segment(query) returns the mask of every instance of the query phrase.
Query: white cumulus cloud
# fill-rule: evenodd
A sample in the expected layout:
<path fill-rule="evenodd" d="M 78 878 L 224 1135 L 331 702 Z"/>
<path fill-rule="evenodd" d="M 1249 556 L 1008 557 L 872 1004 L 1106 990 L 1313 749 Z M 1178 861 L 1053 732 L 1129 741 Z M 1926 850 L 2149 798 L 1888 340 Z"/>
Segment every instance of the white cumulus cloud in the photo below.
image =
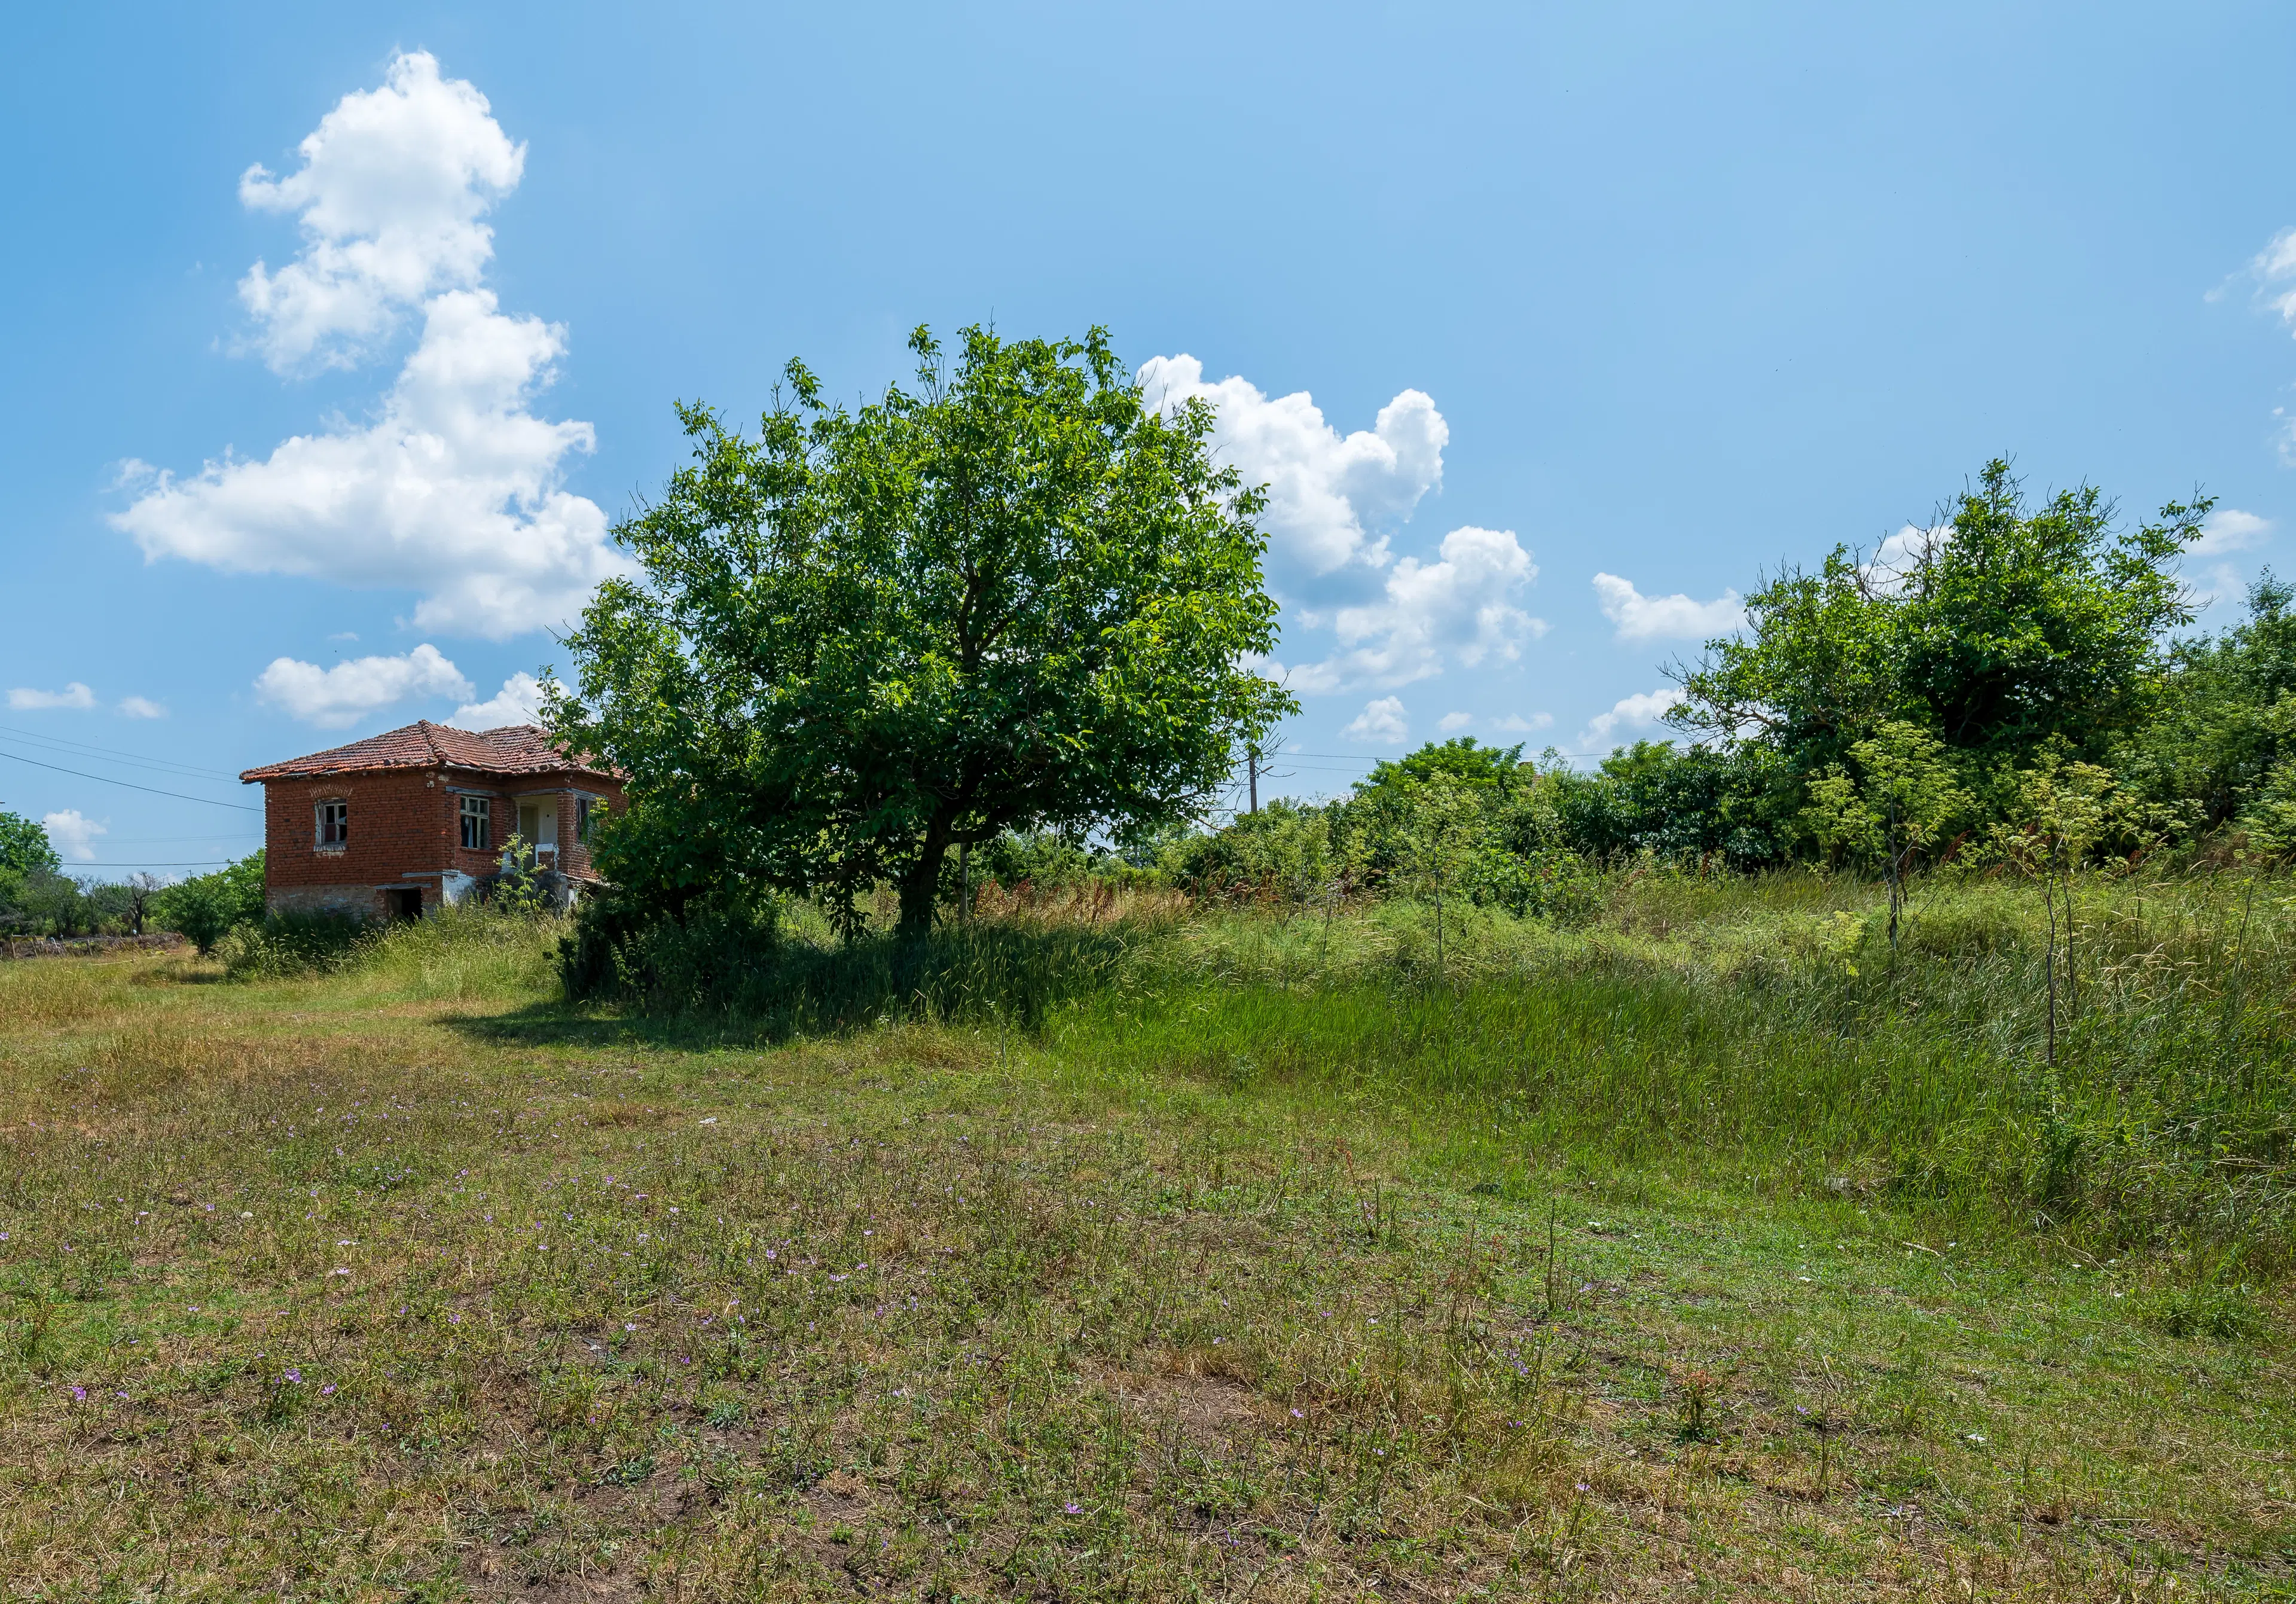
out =
<path fill-rule="evenodd" d="M 1366 703 L 1361 712 L 1341 733 L 1348 738 L 1399 746 L 1408 738 L 1409 729 L 1406 708 L 1399 698 L 1391 695 Z"/>
<path fill-rule="evenodd" d="M 299 146 L 302 167 L 281 178 L 257 163 L 242 174 L 238 193 L 250 209 L 296 214 L 306 243 L 297 259 L 273 275 L 259 259 L 240 284 L 241 299 L 258 325 L 257 342 L 275 371 L 288 372 L 310 364 L 347 366 L 392 329 L 404 310 L 439 290 L 476 287 L 493 251 L 492 230 L 480 219 L 521 177 L 526 146 L 508 140 L 482 95 L 468 81 L 441 79 L 436 58 L 418 51 L 396 57 L 382 88 L 346 95 Z"/>
<path fill-rule="evenodd" d="M 1473 722 L 1473 716 L 1461 710 L 1445 713 L 1438 721 L 1439 729 L 1447 734 L 1469 728 Z"/>
<path fill-rule="evenodd" d="M 1659 639 L 1704 639 L 1732 632 L 1743 622 L 1742 598 L 1731 588 L 1712 601 L 1700 602 L 1683 593 L 1662 596 L 1644 596 L 1630 580 L 1605 572 L 1598 572 L 1592 580 L 1602 612 L 1614 625 L 1616 639 L 1626 643 Z"/>
<path fill-rule="evenodd" d="M 1239 375 L 1207 382 L 1201 360 L 1184 354 L 1150 358 L 1137 373 L 1148 406 L 1168 411 L 1198 398 L 1215 407 L 1218 422 L 1212 443 L 1217 461 L 1237 467 L 1246 485 L 1267 485 L 1268 502 L 1261 521 L 1269 536 L 1271 567 L 1279 581 L 1327 575 L 1353 564 L 1378 570 L 1387 564 L 1389 535 L 1440 481 L 1448 427 L 1428 394 L 1406 388 L 1379 411 L 1374 429 L 1341 435 L 1306 391 L 1272 399 Z"/>
<path fill-rule="evenodd" d="M 1550 727 L 1554 720 L 1551 712 L 1538 712 L 1528 716 L 1518 714 L 1509 714 L 1492 720 L 1492 728 L 1504 733 L 1528 734 Z"/>
<path fill-rule="evenodd" d="M 65 860 L 77 862 L 93 862 L 95 857 L 94 838 L 108 834 L 108 827 L 86 818 L 75 809 L 48 812 L 43 817 L 42 825 L 57 853 Z"/>
<path fill-rule="evenodd" d="M 1471 666 L 1518 658 L 1522 642 L 1543 634 L 1548 626 L 1515 605 L 1515 598 L 1536 577 L 1538 571 L 1513 532 L 1465 526 L 1445 536 L 1439 560 L 1429 564 L 1406 556 L 1387 574 L 1383 596 L 1375 603 L 1338 609 L 1333 626 L 1341 650 L 1326 660 L 1292 669 L 1286 683 L 1301 693 L 1316 694 L 1363 684 L 1394 687 L 1439 674 L 1450 660 Z"/>
<path fill-rule="evenodd" d="M 1678 698 L 1678 692 L 1673 687 L 1663 687 L 1649 692 L 1629 695 L 1618 701 L 1611 710 L 1592 719 L 1576 743 L 1581 750 L 1596 751 L 1610 743 L 1619 729 L 1646 728 L 1656 724 Z"/>
<path fill-rule="evenodd" d="M 2201 536 L 2187 550 L 2194 555 L 2211 556 L 2257 548 L 2267 542 L 2273 526 L 2271 520 L 2238 509 L 2220 507 L 2212 511 L 2202 522 Z"/>
<path fill-rule="evenodd" d="M 536 676 L 519 670 L 505 679 L 497 694 L 484 703 L 468 702 L 458 707 L 444 722 L 469 730 L 488 730 L 513 725 L 539 724 L 542 701 L 541 686 Z"/>
<path fill-rule="evenodd" d="M 242 289 L 274 366 L 353 359 L 408 312 L 420 310 L 421 338 L 371 418 L 289 438 L 261 460 L 226 456 L 184 479 L 130 462 L 127 476 L 143 493 L 111 522 L 136 539 L 148 560 L 176 556 L 233 572 L 294 574 L 355 587 L 414 589 L 417 627 L 500 638 L 570 619 L 600 580 L 628 566 L 610 547 L 603 511 L 562 487 L 568 460 L 595 447 L 589 423 L 545 421 L 530 410 L 566 346 L 563 326 L 504 314 L 480 281 L 492 238 L 479 217 L 518 180 L 521 160 L 467 82 L 443 83 L 430 57 L 401 55 L 382 90 L 348 96 L 304 144 L 305 167 L 282 179 L 254 171 L 242 185 L 250 203 L 299 211 L 308 238 L 304 256 L 275 276 L 258 267 Z"/>
<path fill-rule="evenodd" d="M 368 656 L 324 668 L 284 656 L 274 660 L 254 683 L 261 699 L 301 720 L 325 729 L 347 727 L 373 711 L 415 695 L 450 696 L 465 703 L 475 695 L 475 687 L 434 646 L 425 642 L 401 656 Z"/>
<path fill-rule="evenodd" d="M 29 711 L 61 709 L 84 710 L 94 707 L 95 699 L 91 688 L 84 683 L 70 681 L 60 692 L 27 687 L 12 688 L 8 693 L 8 705 L 12 710 Z"/>
<path fill-rule="evenodd" d="M 146 720 L 165 719 L 168 715 L 168 710 L 163 704 L 139 695 L 130 695 L 122 699 L 117 705 L 118 713 L 126 717 Z"/>

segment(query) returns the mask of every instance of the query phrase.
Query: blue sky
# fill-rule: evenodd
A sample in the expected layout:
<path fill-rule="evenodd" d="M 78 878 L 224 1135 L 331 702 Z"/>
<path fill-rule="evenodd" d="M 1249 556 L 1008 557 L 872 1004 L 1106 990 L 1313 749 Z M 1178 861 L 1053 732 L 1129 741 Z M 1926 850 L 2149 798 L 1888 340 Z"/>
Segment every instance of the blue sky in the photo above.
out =
<path fill-rule="evenodd" d="M 679 460 L 671 400 L 697 398 L 751 417 L 793 354 L 848 395 L 899 378 L 914 324 L 1058 334 L 1101 322 L 1163 395 L 1201 392 L 1222 407 L 1224 450 L 1276 487 L 1270 572 L 1285 608 L 1281 662 L 1308 694 L 1283 791 L 1335 790 L 1372 758 L 1449 732 L 1582 751 L 1650 733 L 1667 662 L 1721 626 L 1761 571 L 1918 522 L 1993 453 L 2012 454 L 2035 490 L 2091 479 L 2136 514 L 2203 484 L 2226 509 L 2187 576 L 2232 598 L 2292 530 L 2290 185 L 2296 14 L 2284 6 L 1562 6 L 324 7 L 53 8 L 16 18 L 0 112 L 12 250 L 0 254 L 0 463 L 12 492 L 0 519 L 0 806 L 37 818 L 92 872 L 182 871 L 258 843 L 235 770 L 425 717 L 502 717 L 558 650 L 548 630 L 615 558 L 602 532 Z"/>

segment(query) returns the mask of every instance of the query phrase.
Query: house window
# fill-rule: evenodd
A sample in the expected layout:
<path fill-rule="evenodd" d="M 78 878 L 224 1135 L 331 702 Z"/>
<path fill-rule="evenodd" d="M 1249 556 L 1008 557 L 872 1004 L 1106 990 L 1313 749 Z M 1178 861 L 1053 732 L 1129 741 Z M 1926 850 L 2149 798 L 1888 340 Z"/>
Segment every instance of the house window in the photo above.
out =
<path fill-rule="evenodd" d="M 316 810 L 316 845 L 322 849 L 345 847 L 348 841 L 348 802 L 340 799 L 317 802 Z"/>
<path fill-rule="evenodd" d="M 490 847 L 490 799 L 466 795 L 462 798 L 460 809 L 461 846 L 466 850 L 484 851 Z"/>
<path fill-rule="evenodd" d="M 586 848 L 593 843 L 597 823 L 606 814 L 607 805 L 603 800 L 584 797 L 576 799 L 576 838 Z"/>

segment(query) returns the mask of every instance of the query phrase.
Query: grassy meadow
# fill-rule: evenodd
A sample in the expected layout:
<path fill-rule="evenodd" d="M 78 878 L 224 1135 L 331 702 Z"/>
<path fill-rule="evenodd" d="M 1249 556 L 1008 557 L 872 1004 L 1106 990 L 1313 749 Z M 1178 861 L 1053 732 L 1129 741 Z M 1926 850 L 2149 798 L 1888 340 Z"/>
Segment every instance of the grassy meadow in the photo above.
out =
<path fill-rule="evenodd" d="M 1893 951 L 1874 888 L 1844 879 L 1622 877 L 1583 929 L 1469 913 L 1406 905 L 1205 909 L 1159 893 L 1002 900 L 929 947 L 834 949 L 801 922 L 734 1010 L 576 1008 L 558 999 L 551 925 L 471 916 L 401 928 L 316 974 L 248 951 L 0 963 L 0 1594 L 17 1600 L 1585 1599 L 2295 1599 L 2296 882 L 2199 871 L 2079 884 L 2053 1019 L 2038 892 L 1988 880 L 1925 886 Z"/>

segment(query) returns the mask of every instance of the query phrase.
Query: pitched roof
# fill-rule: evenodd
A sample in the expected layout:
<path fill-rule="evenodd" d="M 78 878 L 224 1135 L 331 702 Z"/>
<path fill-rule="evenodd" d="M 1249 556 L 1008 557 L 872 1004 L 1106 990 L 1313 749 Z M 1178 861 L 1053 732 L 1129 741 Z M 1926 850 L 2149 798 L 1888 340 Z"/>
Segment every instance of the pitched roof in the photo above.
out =
<path fill-rule="evenodd" d="M 569 771 L 599 774 L 612 773 L 592 759 L 570 760 L 552 747 L 545 731 L 533 725 L 519 725 L 477 732 L 423 720 L 346 745 L 242 771 L 240 777 L 245 783 L 365 771 L 451 767 L 506 776 Z"/>

